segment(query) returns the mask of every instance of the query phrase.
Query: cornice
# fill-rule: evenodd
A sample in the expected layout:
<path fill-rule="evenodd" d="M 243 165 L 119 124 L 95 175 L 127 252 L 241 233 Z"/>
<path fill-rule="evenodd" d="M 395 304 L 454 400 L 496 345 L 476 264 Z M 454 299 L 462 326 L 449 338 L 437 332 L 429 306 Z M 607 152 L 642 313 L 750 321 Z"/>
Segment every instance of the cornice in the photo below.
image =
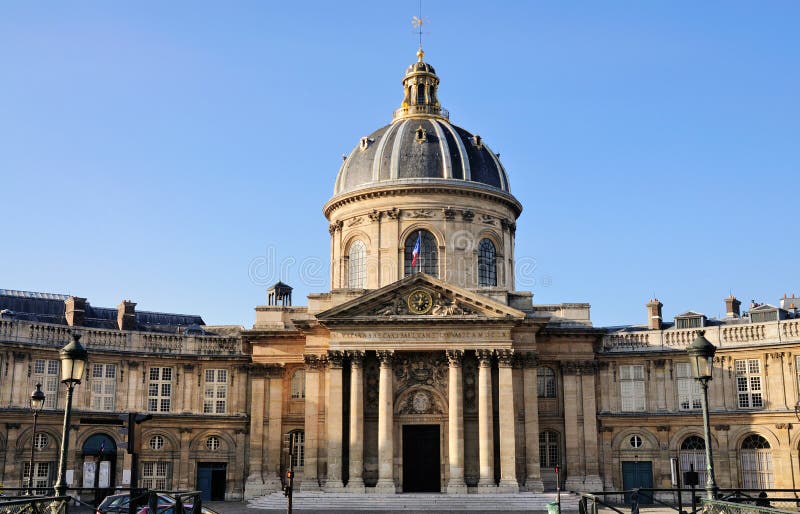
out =
<path fill-rule="evenodd" d="M 440 184 L 421 184 L 379 185 L 338 195 L 329 200 L 323 207 L 323 214 L 329 219 L 332 212 L 336 209 L 344 205 L 363 200 L 396 196 L 405 196 L 419 194 L 444 193 L 483 199 L 501 203 L 511 209 L 518 218 L 523 209 L 521 204 L 513 195 L 500 191 L 465 183 L 461 184 L 456 180 L 450 180 Z"/>

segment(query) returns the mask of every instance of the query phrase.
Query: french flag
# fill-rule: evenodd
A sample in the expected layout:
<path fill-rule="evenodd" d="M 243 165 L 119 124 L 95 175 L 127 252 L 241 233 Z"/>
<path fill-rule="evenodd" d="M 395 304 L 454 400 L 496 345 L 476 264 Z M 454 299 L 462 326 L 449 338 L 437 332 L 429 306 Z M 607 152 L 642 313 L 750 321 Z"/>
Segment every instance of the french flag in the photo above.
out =
<path fill-rule="evenodd" d="M 421 245 L 421 231 L 420 233 L 419 231 L 417 240 L 415 245 L 412 251 L 412 261 L 411 265 L 412 269 L 415 267 L 419 256 Z"/>

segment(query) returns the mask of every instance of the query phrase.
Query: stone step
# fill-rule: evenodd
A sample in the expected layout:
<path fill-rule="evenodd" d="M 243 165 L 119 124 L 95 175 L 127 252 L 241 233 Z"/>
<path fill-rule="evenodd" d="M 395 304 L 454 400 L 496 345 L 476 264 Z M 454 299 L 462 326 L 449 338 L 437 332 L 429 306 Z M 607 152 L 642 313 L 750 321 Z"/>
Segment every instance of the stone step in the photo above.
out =
<path fill-rule="evenodd" d="M 316 492 L 294 492 L 293 499 L 293 510 L 317 510 L 352 511 L 437 511 L 448 510 L 479 511 L 546 511 L 548 503 L 556 501 L 556 493 L 473 494 L 412 493 L 388 495 Z M 249 500 L 248 506 L 255 509 L 274 510 L 286 509 L 287 499 L 281 492 Z M 577 495 L 562 493 L 561 498 L 561 511 L 577 511 L 579 499 Z"/>

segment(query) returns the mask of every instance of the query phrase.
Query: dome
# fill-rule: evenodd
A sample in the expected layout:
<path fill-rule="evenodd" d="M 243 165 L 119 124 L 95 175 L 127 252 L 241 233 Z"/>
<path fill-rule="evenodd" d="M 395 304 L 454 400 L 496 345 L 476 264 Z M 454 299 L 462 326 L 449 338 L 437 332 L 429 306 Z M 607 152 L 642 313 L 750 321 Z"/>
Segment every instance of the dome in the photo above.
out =
<path fill-rule="evenodd" d="M 447 181 L 457 184 L 492 188 L 510 193 L 508 177 L 497 155 L 484 144 L 481 137 L 450 123 L 446 118 L 435 116 L 411 116 L 401 118 L 363 138 L 344 161 L 339 171 L 334 190 L 334 196 L 359 189 L 384 185 L 413 184 Z"/>
<path fill-rule="evenodd" d="M 392 123 L 361 139 L 359 143 L 344 159 L 334 186 L 334 197 L 362 189 L 391 185 L 422 184 L 430 183 L 464 185 L 495 190 L 510 194 L 508 177 L 497 155 L 484 144 L 481 137 L 450 123 L 448 112 L 440 106 L 437 94 L 439 79 L 431 65 L 423 61 L 424 54 L 421 49 L 417 53 L 418 61 L 409 66 L 403 79 L 404 97 L 400 108 L 395 111 Z"/>

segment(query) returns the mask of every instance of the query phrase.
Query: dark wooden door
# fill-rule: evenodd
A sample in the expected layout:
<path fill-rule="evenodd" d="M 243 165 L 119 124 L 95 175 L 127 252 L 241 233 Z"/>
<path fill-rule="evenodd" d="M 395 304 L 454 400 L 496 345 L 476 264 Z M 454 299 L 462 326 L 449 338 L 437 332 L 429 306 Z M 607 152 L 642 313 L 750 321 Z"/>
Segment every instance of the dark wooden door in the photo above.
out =
<path fill-rule="evenodd" d="M 440 455 L 440 438 L 439 425 L 403 425 L 403 492 L 440 492 L 441 484 Z"/>
<path fill-rule="evenodd" d="M 648 461 L 643 462 L 637 461 L 630 461 L 626 462 L 622 462 L 623 480 L 623 490 L 628 490 L 641 488 L 652 489 L 653 483 L 652 462 Z M 641 504 L 652 504 L 652 491 L 641 491 L 637 500 Z M 625 498 L 625 503 L 631 503 L 631 495 L 626 493 Z"/>

